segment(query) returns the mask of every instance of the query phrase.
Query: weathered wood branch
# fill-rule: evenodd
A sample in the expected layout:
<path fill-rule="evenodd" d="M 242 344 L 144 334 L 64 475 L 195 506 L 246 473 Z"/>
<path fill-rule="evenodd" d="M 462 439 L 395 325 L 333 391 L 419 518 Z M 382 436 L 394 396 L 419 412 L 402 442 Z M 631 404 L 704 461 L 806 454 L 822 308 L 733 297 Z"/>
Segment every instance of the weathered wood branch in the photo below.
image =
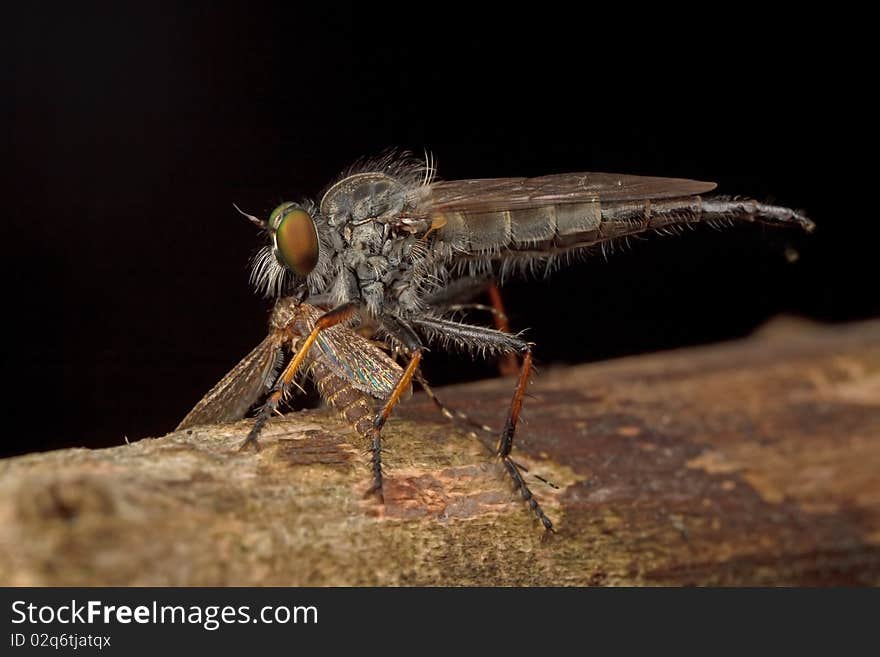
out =
<path fill-rule="evenodd" d="M 369 483 L 364 444 L 329 411 L 313 411 L 271 421 L 260 454 L 236 452 L 249 422 L 197 429 L 104 450 L 73 449 L 8 459 L 0 464 L 0 583 L 16 585 L 400 585 L 773 584 L 880 584 L 880 322 L 824 327 L 778 322 L 745 341 L 541 372 L 527 404 L 515 457 L 530 469 L 531 486 L 560 530 L 545 543 L 536 521 L 513 496 L 499 467 L 466 431 L 441 417 L 421 393 L 414 396 L 387 427 L 386 505 L 362 497 Z M 491 424 L 501 423 L 513 383 L 507 378 L 440 390 L 443 401 Z M 557 490 L 532 477 L 533 473 L 555 482 Z"/>

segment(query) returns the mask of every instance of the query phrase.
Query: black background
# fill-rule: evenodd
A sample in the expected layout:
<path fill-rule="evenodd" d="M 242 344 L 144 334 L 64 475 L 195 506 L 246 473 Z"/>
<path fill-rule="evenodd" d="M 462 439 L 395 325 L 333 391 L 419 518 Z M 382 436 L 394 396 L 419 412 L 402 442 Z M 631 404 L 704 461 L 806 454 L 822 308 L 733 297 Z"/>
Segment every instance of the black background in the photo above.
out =
<path fill-rule="evenodd" d="M 315 194 L 353 160 L 394 146 L 435 153 L 442 178 L 489 177 L 595 170 L 716 180 L 721 190 L 804 209 L 820 226 L 813 237 L 752 227 L 645 240 L 605 261 L 598 257 L 545 280 L 518 282 L 505 294 L 514 329 L 528 329 L 543 364 L 583 361 L 742 336 L 780 312 L 839 322 L 880 315 L 876 270 L 877 218 L 873 209 L 873 164 L 863 165 L 859 154 L 875 152 L 870 103 L 862 91 L 863 43 L 851 26 L 825 13 L 775 19 L 754 8 L 716 6 L 704 15 L 654 15 L 628 6 L 617 12 L 575 5 L 486 8 L 419 4 L 400 9 L 334 4 L 327 10 L 218 5 L 196 9 L 149 4 L 139 9 L 83 7 L 8 15 L 2 103 L 8 147 L 4 221 L 8 396 L 11 423 L 2 450 L 15 453 L 65 446 L 113 445 L 170 431 L 198 398 L 265 334 L 267 303 L 249 290 L 247 261 L 257 246 L 256 230 L 232 210 L 233 201 L 254 214 L 265 214 L 281 200 Z M 437 382 L 491 375 L 492 369 L 441 357 L 426 369 Z M 793 265 L 783 255 L 789 245 L 801 255 Z"/>

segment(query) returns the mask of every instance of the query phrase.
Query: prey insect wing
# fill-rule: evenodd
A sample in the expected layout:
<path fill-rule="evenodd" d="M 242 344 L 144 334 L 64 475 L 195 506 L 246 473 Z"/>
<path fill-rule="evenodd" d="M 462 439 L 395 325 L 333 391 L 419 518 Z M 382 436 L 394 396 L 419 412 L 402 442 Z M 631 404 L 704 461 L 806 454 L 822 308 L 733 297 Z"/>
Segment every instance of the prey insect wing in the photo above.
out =
<path fill-rule="evenodd" d="M 318 336 L 315 343 L 316 352 L 311 358 L 315 361 L 320 361 L 355 388 L 376 398 L 384 398 L 392 392 L 402 372 L 399 365 L 377 346 L 348 327 L 337 325 L 322 331 Z M 310 331 L 320 314 L 315 308 L 310 306 L 310 318 L 307 323 Z"/>
<path fill-rule="evenodd" d="M 273 315 L 270 334 L 218 382 L 196 405 L 178 425 L 177 430 L 197 425 L 228 422 L 241 419 L 274 384 L 283 348 L 292 346 L 310 332 L 323 311 L 306 303 L 297 305 L 293 299 L 283 298 L 277 302 Z M 305 369 L 316 379 L 327 379 L 319 390 L 326 397 L 325 390 L 340 391 L 349 387 L 374 399 L 382 399 L 390 394 L 402 372 L 400 366 L 378 347 L 346 326 L 338 325 L 323 331 L 317 339 L 314 350 L 305 360 Z M 332 406 L 334 400 L 326 399 Z"/>
<path fill-rule="evenodd" d="M 273 383 L 283 340 L 280 333 L 272 332 L 265 339 L 237 364 L 211 389 L 181 421 L 176 430 L 186 429 L 192 426 L 228 422 L 241 419 Z"/>
<path fill-rule="evenodd" d="M 375 419 L 381 417 L 383 423 L 397 399 L 409 389 L 409 381 L 401 367 L 374 344 L 343 324 L 345 319 L 336 314 L 337 324 L 326 326 L 321 318 L 330 314 L 288 296 L 277 301 L 270 320 L 270 332 L 266 339 L 232 370 L 202 399 L 177 428 L 185 428 L 191 425 L 240 419 L 259 398 L 267 382 L 272 384 L 269 393 L 241 447 L 257 446 L 262 429 L 293 386 L 297 374 L 304 372 L 311 376 L 322 398 L 343 416 L 358 434 L 369 441 L 373 482 L 367 493 L 382 496 L 382 443 Z M 270 374 L 275 371 L 276 355 L 283 353 L 283 347 L 296 354 L 276 378 Z M 386 402 L 381 415 L 375 415 L 375 400 Z"/>

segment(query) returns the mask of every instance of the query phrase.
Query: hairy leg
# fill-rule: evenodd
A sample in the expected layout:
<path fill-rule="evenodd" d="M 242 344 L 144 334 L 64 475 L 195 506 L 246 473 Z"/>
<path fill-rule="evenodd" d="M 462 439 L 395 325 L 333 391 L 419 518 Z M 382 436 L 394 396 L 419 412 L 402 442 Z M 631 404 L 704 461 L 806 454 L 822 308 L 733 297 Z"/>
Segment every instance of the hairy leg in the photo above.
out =
<path fill-rule="evenodd" d="M 554 531 L 552 522 L 546 515 L 522 476 L 521 468 L 511 457 L 515 433 L 533 367 L 531 345 L 517 336 L 488 328 L 462 324 L 446 320 L 426 319 L 413 322 L 414 326 L 425 334 L 430 340 L 439 341 L 447 346 L 453 345 L 482 354 L 495 354 L 516 353 L 522 357 L 517 384 L 513 394 L 505 425 L 498 439 L 495 452 L 502 462 L 516 489 L 548 533 Z"/>
<path fill-rule="evenodd" d="M 418 337 L 411 327 L 402 320 L 393 316 L 385 316 L 379 319 L 382 328 L 401 345 L 408 355 L 409 361 L 393 390 L 384 401 L 381 411 L 375 417 L 373 423 L 370 449 L 371 453 L 371 466 L 373 477 L 373 482 L 367 494 L 375 494 L 384 503 L 383 484 L 382 455 L 382 440 L 381 431 L 395 406 L 403 394 L 409 387 L 414 376 L 418 370 L 422 358 L 423 346 Z"/>
<path fill-rule="evenodd" d="M 341 323 L 353 316 L 358 310 L 358 306 L 354 304 L 344 304 L 324 314 L 317 320 L 313 329 L 300 346 L 295 355 L 276 380 L 266 402 L 260 410 L 247 437 L 239 449 L 242 450 L 249 446 L 258 447 L 258 439 L 261 432 L 271 415 L 276 412 L 279 404 L 307 356 L 310 348 L 322 330 Z"/>

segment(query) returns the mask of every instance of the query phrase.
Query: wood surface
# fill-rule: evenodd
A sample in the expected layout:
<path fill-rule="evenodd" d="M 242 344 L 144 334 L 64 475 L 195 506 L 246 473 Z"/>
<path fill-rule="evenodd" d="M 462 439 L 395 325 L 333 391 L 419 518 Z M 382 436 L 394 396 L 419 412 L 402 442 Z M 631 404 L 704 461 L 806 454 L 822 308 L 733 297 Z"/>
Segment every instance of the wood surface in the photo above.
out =
<path fill-rule="evenodd" d="M 69 449 L 0 461 L 0 584 L 15 585 L 880 585 L 880 322 L 822 326 L 780 319 L 746 340 L 579 366 L 541 368 L 526 404 L 514 456 L 529 469 L 527 480 L 560 531 L 543 542 L 540 526 L 513 494 L 500 466 L 468 431 L 448 420 L 419 392 L 403 404 L 387 427 L 385 506 L 363 495 L 370 482 L 365 444 L 329 410 L 314 410 L 271 420 L 258 453 L 237 451 L 251 421 L 193 429 L 103 450 Z M 500 378 L 438 390 L 443 401 L 500 428 L 514 381 Z"/>

